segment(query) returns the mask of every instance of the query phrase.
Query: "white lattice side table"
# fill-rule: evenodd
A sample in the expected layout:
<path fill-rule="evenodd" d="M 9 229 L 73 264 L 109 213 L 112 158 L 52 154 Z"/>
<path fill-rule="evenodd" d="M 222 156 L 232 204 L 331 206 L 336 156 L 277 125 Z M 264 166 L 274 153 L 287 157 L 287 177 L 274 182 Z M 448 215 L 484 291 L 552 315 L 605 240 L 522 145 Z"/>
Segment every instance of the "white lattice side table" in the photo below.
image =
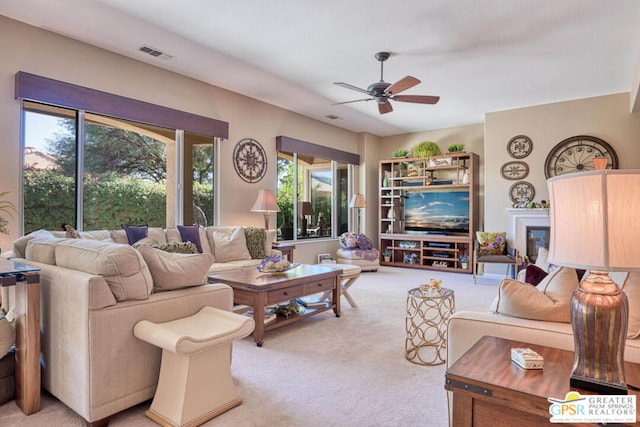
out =
<path fill-rule="evenodd" d="M 455 311 L 454 290 L 442 288 L 438 291 L 425 291 L 418 288 L 408 291 L 407 298 L 406 335 L 405 358 L 413 363 L 423 365 L 436 365 L 444 363 L 446 358 L 446 336 L 448 319 Z"/>

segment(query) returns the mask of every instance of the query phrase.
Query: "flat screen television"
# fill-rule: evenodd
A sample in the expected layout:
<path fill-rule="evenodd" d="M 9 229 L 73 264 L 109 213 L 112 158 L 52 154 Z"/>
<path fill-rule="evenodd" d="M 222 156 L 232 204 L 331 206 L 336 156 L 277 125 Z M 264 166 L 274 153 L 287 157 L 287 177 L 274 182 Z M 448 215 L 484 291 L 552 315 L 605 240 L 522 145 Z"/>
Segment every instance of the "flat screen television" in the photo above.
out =
<path fill-rule="evenodd" d="M 411 233 L 460 234 L 469 232 L 469 191 L 465 189 L 448 189 L 436 190 L 410 190 L 405 193 L 404 224 L 405 232 Z"/>

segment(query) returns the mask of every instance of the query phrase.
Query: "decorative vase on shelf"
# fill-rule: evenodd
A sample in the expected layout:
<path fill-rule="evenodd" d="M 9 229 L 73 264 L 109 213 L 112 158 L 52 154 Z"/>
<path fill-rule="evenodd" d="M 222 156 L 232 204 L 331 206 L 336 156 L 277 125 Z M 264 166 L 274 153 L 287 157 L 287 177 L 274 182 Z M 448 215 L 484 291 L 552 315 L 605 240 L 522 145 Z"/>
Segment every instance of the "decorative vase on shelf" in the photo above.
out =
<path fill-rule="evenodd" d="M 383 187 L 388 187 L 388 177 L 386 172 L 385 172 L 382 184 Z"/>
<path fill-rule="evenodd" d="M 462 177 L 462 184 L 468 184 L 469 182 L 469 173 L 466 169 Z"/>
<path fill-rule="evenodd" d="M 387 218 L 390 219 L 395 219 L 395 211 L 394 206 L 391 206 L 388 211 L 387 214 Z"/>

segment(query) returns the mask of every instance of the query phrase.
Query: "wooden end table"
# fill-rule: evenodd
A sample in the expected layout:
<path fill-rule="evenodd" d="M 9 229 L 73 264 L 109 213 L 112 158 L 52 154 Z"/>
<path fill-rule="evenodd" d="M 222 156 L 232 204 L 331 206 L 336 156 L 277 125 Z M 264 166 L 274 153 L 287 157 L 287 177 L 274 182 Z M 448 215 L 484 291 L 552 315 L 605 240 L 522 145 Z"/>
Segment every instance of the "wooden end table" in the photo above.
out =
<path fill-rule="evenodd" d="M 41 384 L 41 377 L 40 354 L 41 350 L 40 333 L 40 298 L 39 269 L 22 263 L 0 259 L 0 286 L 16 286 L 15 293 L 16 304 L 15 309 L 16 321 L 16 367 L 15 372 L 16 394 L 16 402 L 25 415 L 30 415 L 40 410 Z"/>
<path fill-rule="evenodd" d="M 506 426 L 538 427 L 542 425 L 550 425 L 549 397 L 562 399 L 571 390 L 578 391 L 581 395 L 598 394 L 593 392 L 569 387 L 569 382 L 574 356 L 573 352 L 522 342 L 486 336 L 481 339 L 446 371 L 445 389 L 453 392 L 452 407 L 452 427 L 489 425 L 498 427 Z M 529 347 L 544 357 L 544 368 L 540 370 L 526 370 L 511 362 L 510 353 L 511 348 Z M 627 383 L 636 384 L 640 376 L 640 364 L 625 362 L 625 372 Z M 639 395 L 638 391 L 629 389 L 629 394 Z"/>
<path fill-rule="evenodd" d="M 283 257 L 290 262 L 294 263 L 294 255 L 295 245 L 293 244 L 287 244 L 276 243 L 272 244 L 272 249 L 274 249 L 278 250 L 282 252 Z"/>
<path fill-rule="evenodd" d="M 264 341 L 264 332 L 273 329 L 281 327 L 325 311 L 333 309 L 336 317 L 340 317 L 340 278 L 341 270 L 327 266 L 302 264 L 295 268 L 280 274 L 261 273 L 255 268 L 247 268 L 240 271 L 208 276 L 208 283 L 225 283 L 234 289 L 234 303 L 252 306 L 255 323 L 255 328 L 253 334 L 256 344 L 261 347 Z M 275 322 L 264 325 L 264 312 L 266 307 L 289 301 L 294 301 L 299 297 L 331 290 L 331 299 L 323 306 L 305 308 L 301 314 L 290 316 L 286 318 L 278 317 Z"/>

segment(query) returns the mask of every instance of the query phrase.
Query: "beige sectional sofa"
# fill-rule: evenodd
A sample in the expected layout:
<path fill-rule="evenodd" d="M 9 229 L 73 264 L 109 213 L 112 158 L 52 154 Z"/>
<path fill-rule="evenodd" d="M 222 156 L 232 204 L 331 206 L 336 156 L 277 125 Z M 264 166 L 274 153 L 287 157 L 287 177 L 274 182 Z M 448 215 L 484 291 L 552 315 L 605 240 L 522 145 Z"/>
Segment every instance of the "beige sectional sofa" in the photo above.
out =
<path fill-rule="evenodd" d="M 14 258 L 41 268 L 42 384 L 45 389 L 89 422 L 101 420 L 153 397 L 160 367 L 161 349 L 135 338 L 133 328 L 138 321 L 165 322 L 192 315 L 206 305 L 231 311 L 234 293 L 230 287 L 220 284 L 205 284 L 207 274 L 254 267 L 262 260 L 249 256 L 241 227 L 210 227 L 201 231 L 203 254 L 176 254 L 149 247 L 134 248 L 128 244 L 123 230 L 103 230 L 80 233 L 79 238 L 64 238 L 64 232 L 36 232 L 16 240 L 12 251 Z M 176 229 L 148 228 L 149 239 L 158 242 L 182 241 Z M 264 241 L 264 249 L 269 256 L 279 253 L 271 250 L 271 241 Z M 4 293 L 3 306 L 10 304 L 10 296 Z"/>

